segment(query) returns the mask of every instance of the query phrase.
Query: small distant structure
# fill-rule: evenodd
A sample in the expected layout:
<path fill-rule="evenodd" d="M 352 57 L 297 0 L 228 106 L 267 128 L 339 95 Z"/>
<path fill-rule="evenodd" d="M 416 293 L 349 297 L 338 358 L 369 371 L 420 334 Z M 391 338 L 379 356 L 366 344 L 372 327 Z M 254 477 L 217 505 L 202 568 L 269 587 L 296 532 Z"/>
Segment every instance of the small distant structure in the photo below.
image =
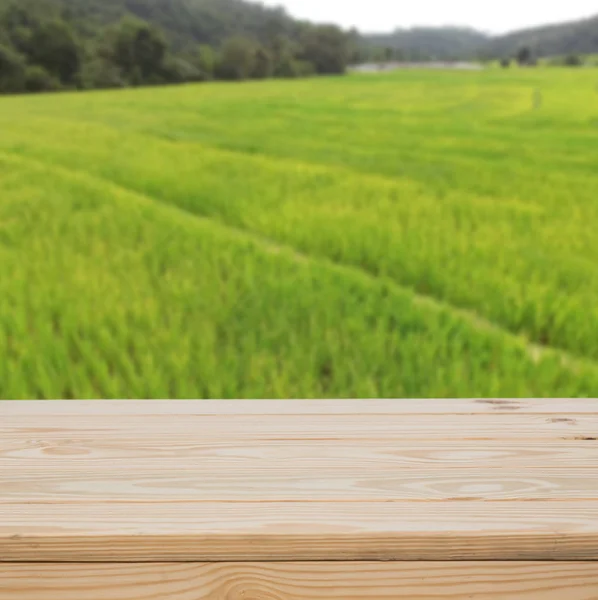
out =
<path fill-rule="evenodd" d="M 366 63 L 350 66 L 349 71 L 357 73 L 375 73 L 386 72 L 404 69 L 425 69 L 448 70 L 482 70 L 483 66 L 479 63 L 467 62 L 432 61 L 428 62 L 397 62 L 371 63 Z"/>

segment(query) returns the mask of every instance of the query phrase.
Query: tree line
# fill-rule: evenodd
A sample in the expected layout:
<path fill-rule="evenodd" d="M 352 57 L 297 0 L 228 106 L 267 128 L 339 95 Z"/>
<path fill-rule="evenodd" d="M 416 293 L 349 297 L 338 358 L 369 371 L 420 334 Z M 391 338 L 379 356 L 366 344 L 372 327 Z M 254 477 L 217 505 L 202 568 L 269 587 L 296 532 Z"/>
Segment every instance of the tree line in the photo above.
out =
<path fill-rule="evenodd" d="M 188 43 L 178 48 L 160 27 L 136 16 L 129 14 L 106 26 L 85 29 L 68 11 L 41 13 L 15 0 L 0 13 L 0 93 L 30 93 L 66 89 L 92 89 L 222 80 L 262 79 L 271 77 L 292 78 L 323 74 L 343 74 L 352 55 L 352 36 L 337 26 L 301 23 L 294 37 L 275 31 L 260 38 L 235 32 L 217 44 Z"/>
<path fill-rule="evenodd" d="M 543 65 L 557 67 L 569 67 L 598 66 L 595 57 L 572 53 L 562 56 L 555 56 L 543 59 L 538 58 L 530 46 L 521 46 L 514 56 L 505 56 L 500 59 L 500 65 L 504 68 L 510 67 L 514 62 L 521 67 L 534 67 L 538 65 L 541 60 Z"/>

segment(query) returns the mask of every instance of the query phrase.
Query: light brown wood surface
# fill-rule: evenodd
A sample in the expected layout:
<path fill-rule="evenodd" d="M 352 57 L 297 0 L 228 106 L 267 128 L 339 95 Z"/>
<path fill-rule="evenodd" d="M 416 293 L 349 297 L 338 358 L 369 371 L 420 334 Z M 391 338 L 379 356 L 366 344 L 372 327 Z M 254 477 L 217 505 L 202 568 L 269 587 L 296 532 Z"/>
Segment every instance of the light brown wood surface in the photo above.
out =
<path fill-rule="evenodd" d="M 230 441 L 277 441 L 332 440 L 349 444 L 366 440 L 386 440 L 396 442 L 408 440 L 455 440 L 474 441 L 503 440 L 509 443 L 516 440 L 557 440 L 574 441 L 598 437 L 598 412 L 578 414 L 567 413 L 556 415 L 544 414 L 495 412 L 497 413 L 457 414 L 316 414 L 248 415 L 244 414 L 198 415 L 130 414 L 70 415 L 3 415 L 0 424 L 0 439 L 10 442 L 71 439 L 109 441 L 126 445 L 150 440 L 151 445 L 207 442 L 214 444 Z"/>
<path fill-rule="evenodd" d="M 204 400 L 200 402 L 181 400 L 118 400 L 57 402 L 53 401 L 10 401 L 0 402 L 0 417 L 4 415 L 103 415 L 107 414 L 134 415 L 190 415 L 255 414 L 259 415 L 310 414 L 431 414 L 486 414 L 494 412 L 541 414 L 578 414 L 598 412 L 597 400 L 577 399 L 527 399 L 415 400 L 303 400 L 299 401 L 277 400 Z"/>
<path fill-rule="evenodd" d="M 101 565 L 0 565 L 0 600 L 331 600 L 534 600 L 598 600 L 598 570 L 594 563 L 517 563 L 475 562 L 425 563 L 419 562 L 371 563 L 322 562 L 318 563 L 123 564 Z"/>
<path fill-rule="evenodd" d="M 340 560 L 463 560 L 467 559 L 538 560 L 598 560 L 598 504 L 583 502 L 452 502 L 346 502 L 202 503 L 42 503 L 26 504 L 12 503 L 0 505 L 0 561 L 227 561 Z"/>
<path fill-rule="evenodd" d="M 464 400 L 450 401 L 394 401 L 236 401 L 0 402 L 0 561 L 81 561 L 430 560 L 480 559 L 489 560 L 598 560 L 598 400 Z"/>

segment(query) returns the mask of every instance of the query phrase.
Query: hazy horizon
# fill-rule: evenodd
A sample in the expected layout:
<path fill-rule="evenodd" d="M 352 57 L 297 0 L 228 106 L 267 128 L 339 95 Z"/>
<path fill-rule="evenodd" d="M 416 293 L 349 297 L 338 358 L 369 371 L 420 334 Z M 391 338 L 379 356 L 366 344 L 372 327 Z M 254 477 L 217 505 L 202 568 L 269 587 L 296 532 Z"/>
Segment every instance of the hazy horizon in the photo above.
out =
<path fill-rule="evenodd" d="M 491 34 L 500 34 L 524 28 L 577 20 L 598 14 L 598 8 L 594 0 L 570 0 L 565 6 L 544 6 L 540 12 L 532 5 L 527 6 L 514 0 L 504 0 L 497 8 L 489 9 L 487 5 L 473 0 L 454 0 L 449 5 L 439 0 L 421 0 L 414 6 L 393 6 L 386 0 L 370 0 L 362 5 L 356 4 L 349 5 L 341 0 L 262 0 L 266 5 L 283 7 L 295 17 L 318 22 L 333 22 L 348 28 L 352 26 L 365 33 L 382 33 L 392 31 L 396 28 L 448 26 L 470 27 Z"/>

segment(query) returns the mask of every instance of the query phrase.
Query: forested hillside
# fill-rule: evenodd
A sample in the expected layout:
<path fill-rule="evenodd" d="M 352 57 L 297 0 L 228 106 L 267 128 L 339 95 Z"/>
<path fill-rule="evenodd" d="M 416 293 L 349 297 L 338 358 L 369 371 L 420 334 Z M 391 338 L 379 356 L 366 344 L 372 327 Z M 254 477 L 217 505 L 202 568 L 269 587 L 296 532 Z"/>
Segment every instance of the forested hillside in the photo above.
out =
<path fill-rule="evenodd" d="M 0 6 L 18 5 L 22 9 L 39 14 L 59 13 L 74 26 L 79 33 L 85 36 L 93 36 L 105 26 L 114 24 L 127 15 L 133 15 L 148 22 L 162 30 L 174 48 L 181 48 L 188 44 L 195 43 L 218 45 L 226 38 L 240 34 L 254 37 L 263 42 L 273 35 L 282 34 L 295 37 L 299 34 L 300 24 L 282 10 L 267 8 L 259 4 L 240 0 L 18 0 L 0 0 Z"/>
<path fill-rule="evenodd" d="M 598 53 L 598 16 L 592 18 L 555 25 L 531 28 L 499 36 L 491 36 L 472 29 L 455 27 L 398 29 L 388 34 L 377 34 L 364 36 L 365 45 L 371 59 L 424 60 L 432 59 L 443 60 L 514 57 L 523 48 L 528 48 L 534 57 L 563 56 L 574 54 L 589 54 Z"/>
<path fill-rule="evenodd" d="M 272 9 L 242 0 L 0 0 L 0 92 L 31 92 L 65 88 L 98 88 L 224 79 L 240 79 L 276 77 L 296 77 L 314 74 L 343 74 L 350 59 L 355 36 L 333 25 L 314 25 L 296 20 L 280 9 Z"/>
<path fill-rule="evenodd" d="M 456 27 L 418 27 L 410 29 L 399 29 L 387 34 L 377 34 L 364 36 L 373 51 L 372 58 L 387 58 L 399 60 L 422 60 L 435 59 L 445 60 L 468 59 L 474 58 L 488 42 L 489 38 L 484 34 L 473 29 Z"/>
<path fill-rule="evenodd" d="M 586 54 L 598 53 L 598 15 L 592 18 L 555 25 L 528 29 L 491 39 L 485 49 L 490 56 L 505 56 L 517 51 L 520 47 L 529 47 L 536 56 L 540 57 L 573 54 L 571 53 Z"/>
<path fill-rule="evenodd" d="M 598 17 L 555 26 L 535 28 L 498 37 L 490 37 L 476 30 L 458 27 L 397 29 L 390 34 L 360 35 L 356 30 L 346 31 L 334 25 L 317 25 L 295 19 L 283 10 L 244 0 L 0 0 L 0 93 L 34 92 L 63 89 L 88 89 L 203 81 L 213 79 L 234 80 L 275 77 L 300 77 L 315 74 L 342 74 L 349 63 L 391 60 L 458 60 L 512 58 L 523 52 L 527 62 L 546 56 L 598 53 Z M 576 59 L 568 64 L 582 62 Z"/>

